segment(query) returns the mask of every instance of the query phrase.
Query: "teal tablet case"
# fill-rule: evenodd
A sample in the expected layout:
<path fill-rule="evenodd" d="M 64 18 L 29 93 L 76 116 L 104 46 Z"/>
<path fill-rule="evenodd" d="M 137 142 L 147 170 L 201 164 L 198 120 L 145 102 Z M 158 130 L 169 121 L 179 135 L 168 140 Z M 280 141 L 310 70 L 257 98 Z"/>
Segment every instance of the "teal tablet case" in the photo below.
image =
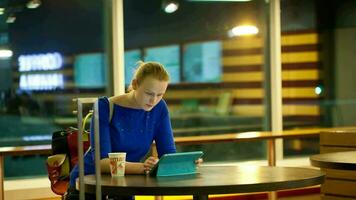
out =
<path fill-rule="evenodd" d="M 168 176 L 184 175 L 195 174 L 196 172 L 196 166 L 195 161 L 201 157 L 202 157 L 203 153 L 202 151 L 193 151 L 195 152 L 190 152 L 176 153 L 166 154 L 161 157 L 159 161 L 155 166 L 150 172 L 150 175 L 155 176 L 161 177 Z"/>

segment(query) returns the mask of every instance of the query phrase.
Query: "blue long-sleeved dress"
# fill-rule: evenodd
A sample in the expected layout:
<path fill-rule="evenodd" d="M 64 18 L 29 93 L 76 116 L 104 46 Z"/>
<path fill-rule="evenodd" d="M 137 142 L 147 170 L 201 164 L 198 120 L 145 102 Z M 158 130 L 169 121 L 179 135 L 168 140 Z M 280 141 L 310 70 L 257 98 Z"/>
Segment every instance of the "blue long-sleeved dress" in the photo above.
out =
<path fill-rule="evenodd" d="M 127 152 L 126 161 L 131 162 L 140 162 L 148 152 L 153 141 L 155 141 L 159 157 L 167 153 L 172 153 L 176 152 L 170 120 L 167 106 L 163 98 L 151 111 L 146 111 L 142 109 L 127 108 L 116 104 L 113 105 L 113 113 L 111 122 L 109 118 L 109 101 L 107 97 L 102 97 L 98 99 L 99 115 L 100 143 L 100 150 L 101 158 L 107 158 L 109 152 Z M 95 174 L 95 169 L 94 156 L 95 148 L 93 148 L 84 155 L 84 164 L 85 174 Z M 70 177 L 70 186 L 75 186 L 75 180 L 79 175 L 78 166 L 75 166 L 72 171 Z M 94 142 L 93 120 L 92 119 L 90 136 L 91 140 L 91 147 L 95 147 Z"/>

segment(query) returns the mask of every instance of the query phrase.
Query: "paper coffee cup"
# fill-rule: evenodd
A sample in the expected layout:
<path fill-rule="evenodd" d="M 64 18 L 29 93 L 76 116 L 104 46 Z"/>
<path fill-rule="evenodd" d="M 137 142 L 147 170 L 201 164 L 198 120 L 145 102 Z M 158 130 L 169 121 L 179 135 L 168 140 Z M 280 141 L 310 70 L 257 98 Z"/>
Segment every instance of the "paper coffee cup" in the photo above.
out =
<path fill-rule="evenodd" d="M 111 176 L 113 177 L 117 177 L 124 176 L 125 172 L 125 167 L 126 153 L 124 152 L 115 152 L 113 153 L 109 153 L 109 158 L 110 168 Z"/>

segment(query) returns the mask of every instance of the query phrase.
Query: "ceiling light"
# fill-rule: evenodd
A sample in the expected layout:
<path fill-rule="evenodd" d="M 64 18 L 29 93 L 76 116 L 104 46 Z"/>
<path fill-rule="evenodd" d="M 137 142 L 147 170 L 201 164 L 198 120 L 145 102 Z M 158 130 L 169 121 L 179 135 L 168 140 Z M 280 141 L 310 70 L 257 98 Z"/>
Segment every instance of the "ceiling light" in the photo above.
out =
<path fill-rule="evenodd" d="M 34 9 L 40 6 L 41 4 L 41 0 L 30 0 L 26 5 L 26 7 L 30 9 Z"/>
<path fill-rule="evenodd" d="M 13 14 L 11 14 L 7 17 L 6 22 L 7 23 L 14 23 L 16 19 L 16 16 Z"/>
<path fill-rule="evenodd" d="M 0 49 L 0 59 L 6 59 L 12 57 L 13 53 L 11 50 L 7 49 Z"/>
<path fill-rule="evenodd" d="M 0 15 L 3 15 L 5 11 L 5 8 L 1 7 L 0 8 Z"/>
<path fill-rule="evenodd" d="M 194 2 L 248 2 L 252 0 L 189 0 L 187 1 Z"/>
<path fill-rule="evenodd" d="M 245 25 L 243 26 L 237 26 L 231 29 L 228 33 L 229 36 L 232 37 L 238 36 L 251 35 L 256 35 L 259 31 L 257 27 L 255 26 L 249 25 Z"/>
<path fill-rule="evenodd" d="M 163 10 L 167 13 L 171 13 L 175 12 L 178 8 L 179 7 L 179 3 L 176 1 L 170 0 L 172 1 L 164 1 L 162 2 L 162 6 Z"/>

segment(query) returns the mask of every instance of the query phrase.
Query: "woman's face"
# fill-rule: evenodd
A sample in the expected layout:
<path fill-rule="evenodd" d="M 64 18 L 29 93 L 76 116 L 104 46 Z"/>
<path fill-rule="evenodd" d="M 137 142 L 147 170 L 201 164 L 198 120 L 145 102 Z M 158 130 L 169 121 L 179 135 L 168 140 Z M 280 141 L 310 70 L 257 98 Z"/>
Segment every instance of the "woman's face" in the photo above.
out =
<path fill-rule="evenodd" d="M 133 81 L 134 97 L 136 102 L 140 108 L 146 111 L 150 111 L 162 98 L 166 90 L 168 85 L 168 81 L 161 81 L 156 79 L 152 77 L 146 77 L 143 81 L 139 83 L 138 84 L 136 80 Z"/>

